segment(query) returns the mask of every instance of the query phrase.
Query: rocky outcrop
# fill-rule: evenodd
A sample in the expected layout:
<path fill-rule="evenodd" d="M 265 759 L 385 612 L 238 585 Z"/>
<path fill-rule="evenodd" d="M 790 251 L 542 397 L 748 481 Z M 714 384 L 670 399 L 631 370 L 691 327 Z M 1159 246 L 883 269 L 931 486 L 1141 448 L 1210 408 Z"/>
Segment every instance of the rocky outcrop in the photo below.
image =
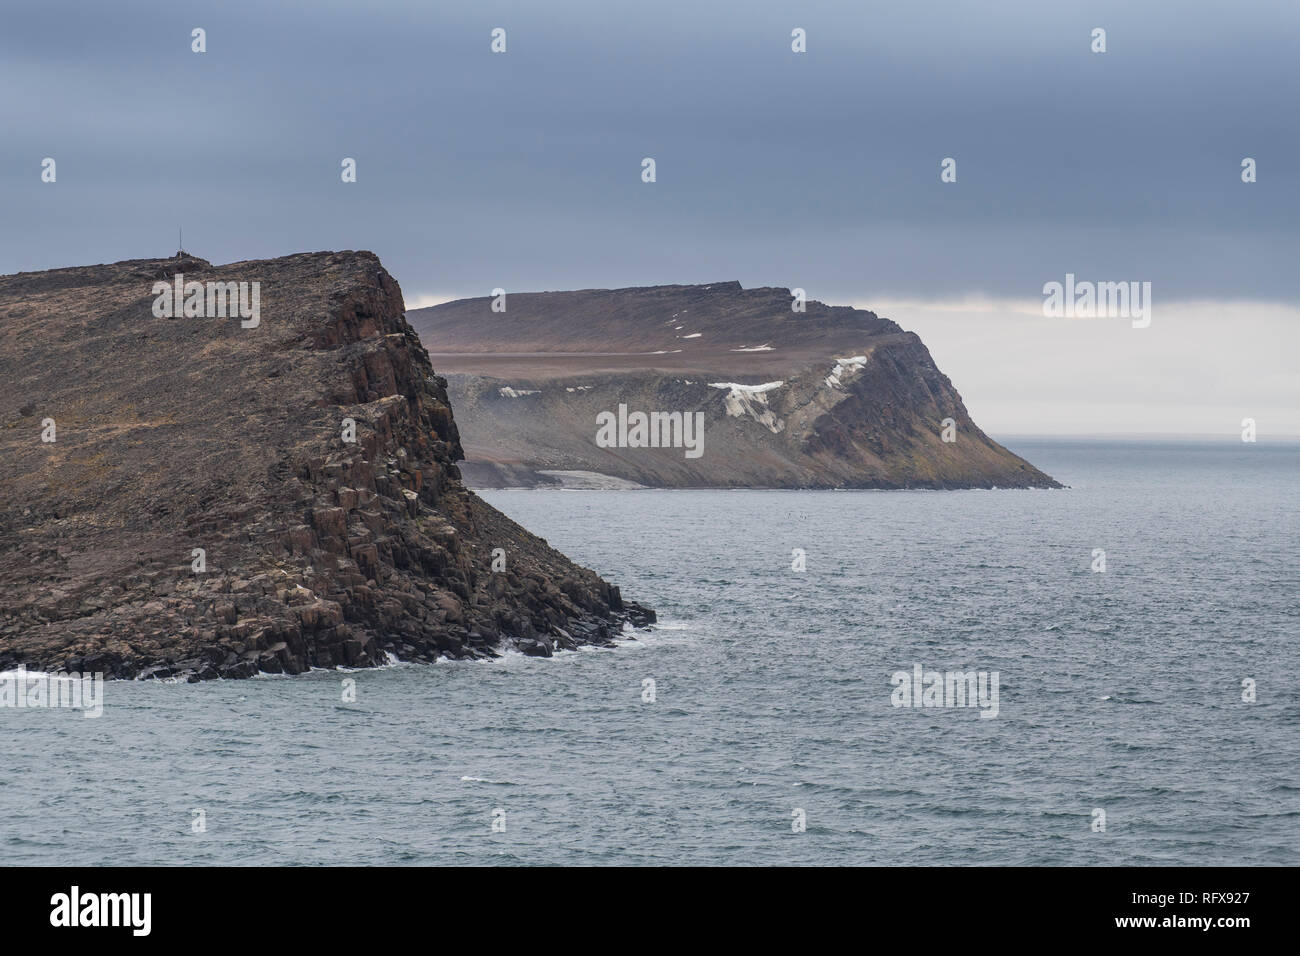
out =
<path fill-rule="evenodd" d="M 507 646 L 535 655 L 613 639 L 625 622 L 645 624 L 654 614 L 622 599 L 618 588 L 573 563 L 467 491 L 460 478 L 461 443 L 445 384 L 404 316 L 401 291 L 371 252 L 307 254 L 217 267 L 190 256 L 0 277 L 0 451 L 6 468 L 0 499 L 0 667 L 101 672 L 117 677 L 247 677 L 260 671 L 296 673 L 311 667 L 368 667 L 392 659 L 488 656 Z M 155 318 L 155 282 L 173 282 L 178 271 L 187 282 L 257 282 L 260 290 L 260 322 L 220 317 Z"/>
<path fill-rule="evenodd" d="M 449 382 L 449 393 L 467 434 L 465 480 L 478 487 L 614 482 L 660 487 L 875 488 L 1052 488 L 1058 483 L 984 434 L 969 416 L 961 397 L 917 336 L 870 312 L 808 301 L 804 312 L 794 312 L 789 289 L 742 289 L 738 282 L 701 285 L 507 295 L 502 313 L 486 298 L 461 300 L 411 312 L 410 320 Z M 638 447 L 634 439 L 611 446 L 599 436 L 598 417 L 620 411 L 703 416 L 704 439 L 699 455 L 687 456 L 680 447 Z"/>

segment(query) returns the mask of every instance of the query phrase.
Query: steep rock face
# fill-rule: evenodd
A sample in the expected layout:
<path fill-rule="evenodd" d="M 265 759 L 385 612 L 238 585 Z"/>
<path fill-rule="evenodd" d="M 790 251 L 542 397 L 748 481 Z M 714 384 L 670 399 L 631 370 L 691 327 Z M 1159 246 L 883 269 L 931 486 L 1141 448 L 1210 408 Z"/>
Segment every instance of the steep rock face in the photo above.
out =
<path fill-rule="evenodd" d="M 507 295 L 504 312 L 494 311 L 489 298 L 461 300 L 411 312 L 411 322 L 447 377 L 450 395 L 469 436 L 463 471 L 471 485 L 494 486 L 618 482 L 660 487 L 952 488 L 1059 487 L 1054 480 L 986 436 L 971 419 L 960 396 L 917 336 L 870 312 L 808 301 L 805 312 L 793 312 L 789 289 L 742 289 L 736 281 L 715 284 Z M 603 447 L 597 441 L 597 416 L 619 410 L 704 415 L 704 442 L 699 457 L 687 457 L 679 447 Z"/>
<path fill-rule="evenodd" d="M 618 588 L 571 562 L 464 489 L 456 462 L 463 453 L 445 386 L 404 316 L 401 291 L 371 252 L 306 254 L 216 267 L 196 257 L 148 260 L 0 277 L 0 454 L 7 465 L 0 500 L 0 666 L 104 672 L 110 676 L 247 677 L 259 671 L 296 673 L 313 666 L 371 666 L 390 659 L 485 656 L 503 645 L 546 656 L 556 648 L 609 642 L 624 622 L 645 623 L 653 613 L 622 601 Z M 258 282 L 261 324 L 245 329 L 238 318 L 155 318 L 153 284 L 181 272 L 187 282 Z M 348 418 L 355 422 L 355 441 L 344 440 Z"/>

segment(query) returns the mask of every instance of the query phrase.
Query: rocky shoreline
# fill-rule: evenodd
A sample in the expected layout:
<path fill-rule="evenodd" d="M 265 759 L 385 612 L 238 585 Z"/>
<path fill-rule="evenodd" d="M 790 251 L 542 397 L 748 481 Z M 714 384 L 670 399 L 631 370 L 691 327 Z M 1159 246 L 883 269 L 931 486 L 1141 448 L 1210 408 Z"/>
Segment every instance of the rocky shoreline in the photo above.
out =
<path fill-rule="evenodd" d="M 973 421 L 957 391 L 918 336 L 869 311 L 805 300 L 781 288 L 743 289 L 738 281 L 702 285 L 512 294 L 505 297 L 458 300 L 411 312 L 410 321 L 433 353 L 467 437 L 464 473 L 471 487 L 563 487 L 565 475 L 582 475 L 586 486 L 676 488 L 879 489 L 1059 488 L 1058 482 L 989 437 Z M 695 447 L 684 449 L 676 442 L 623 440 L 625 413 L 701 421 Z M 619 440 L 608 441 L 597 428 L 604 415 L 619 417 Z"/>
<path fill-rule="evenodd" d="M 456 462 L 464 456 L 445 386 L 405 316 L 400 288 L 372 253 L 341 251 L 215 266 L 192 256 L 0 277 L 0 452 L 12 471 L 0 490 L 0 667 L 95 672 L 114 678 L 242 679 L 261 672 L 297 674 L 313 667 L 369 667 L 400 660 L 488 657 L 510 648 L 540 657 L 586 644 L 609 645 L 625 625 L 645 626 L 655 615 L 496 511 L 464 488 Z M 261 321 L 255 328 L 224 317 L 156 318 L 151 285 L 179 274 L 188 281 L 260 283 Z"/>

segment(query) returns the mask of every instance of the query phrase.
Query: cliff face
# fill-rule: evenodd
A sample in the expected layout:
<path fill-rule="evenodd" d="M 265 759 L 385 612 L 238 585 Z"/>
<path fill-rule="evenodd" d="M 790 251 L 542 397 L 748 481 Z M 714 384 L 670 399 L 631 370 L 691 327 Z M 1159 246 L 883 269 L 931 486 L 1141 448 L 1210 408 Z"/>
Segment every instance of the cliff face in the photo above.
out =
<path fill-rule="evenodd" d="M 484 656 L 505 645 L 533 654 L 611 639 L 624 623 L 654 619 L 591 571 L 578 567 L 464 489 L 456 463 L 463 453 L 445 386 L 404 316 L 401 291 L 372 253 L 343 251 L 214 266 L 198 258 L 146 260 L 0 277 L 0 451 L 7 468 L 0 495 L 0 666 L 104 672 L 110 676 L 246 677 L 260 671 L 297 673 L 311 666 L 370 666 L 389 659 Z M 258 282 L 261 320 L 253 327 L 237 318 L 155 318 L 155 281 L 172 282 L 179 271 L 187 282 Z"/>
<path fill-rule="evenodd" d="M 411 322 L 447 377 L 451 397 L 468 436 L 464 474 L 475 486 L 574 484 L 692 487 L 921 488 L 1060 487 L 1054 480 L 992 440 L 972 421 L 960 396 L 917 336 L 870 312 L 808 301 L 804 312 L 792 312 L 789 289 L 744 289 L 732 283 L 508 295 L 501 313 L 488 298 L 462 300 L 411 312 Z M 616 446 L 598 440 L 598 415 L 619 413 L 620 405 L 630 411 L 703 414 L 704 439 L 698 457 L 686 456 L 680 448 Z"/>

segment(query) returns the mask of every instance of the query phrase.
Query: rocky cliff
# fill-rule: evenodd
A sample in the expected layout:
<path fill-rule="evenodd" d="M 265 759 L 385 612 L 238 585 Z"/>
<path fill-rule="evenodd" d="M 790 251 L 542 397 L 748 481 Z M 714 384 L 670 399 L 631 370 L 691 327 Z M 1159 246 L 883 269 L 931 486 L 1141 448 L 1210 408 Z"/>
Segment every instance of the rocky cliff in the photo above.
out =
<path fill-rule="evenodd" d="M 624 623 L 654 619 L 590 570 L 579 567 L 465 490 L 456 463 L 463 453 L 445 386 L 405 318 L 401 290 L 372 253 L 343 251 L 221 265 L 186 256 L 0 277 L 0 611 L 0 667 L 103 672 L 111 676 L 247 677 L 259 671 L 298 673 L 308 668 L 489 655 L 504 646 L 534 654 L 611 640 Z M 242 319 L 212 283 L 257 283 L 257 319 Z M 174 318 L 158 317 L 159 284 L 173 284 L 179 272 L 186 283 Z"/>
<path fill-rule="evenodd" d="M 1059 488 L 1054 480 L 986 436 L 971 419 L 957 391 L 916 335 L 871 312 L 810 301 L 794 312 L 790 289 L 742 289 L 737 281 L 713 284 L 526 294 L 461 300 L 411 312 L 410 320 L 448 380 L 450 396 L 467 435 L 465 479 L 476 486 L 565 484 L 595 486 L 835 488 Z M 599 431 L 598 422 L 635 413 L 701 415 L 704 435 L 698 454 L 686 455 L 680 447 L 647 447 L 635 436 L 611 444 Z"/>

